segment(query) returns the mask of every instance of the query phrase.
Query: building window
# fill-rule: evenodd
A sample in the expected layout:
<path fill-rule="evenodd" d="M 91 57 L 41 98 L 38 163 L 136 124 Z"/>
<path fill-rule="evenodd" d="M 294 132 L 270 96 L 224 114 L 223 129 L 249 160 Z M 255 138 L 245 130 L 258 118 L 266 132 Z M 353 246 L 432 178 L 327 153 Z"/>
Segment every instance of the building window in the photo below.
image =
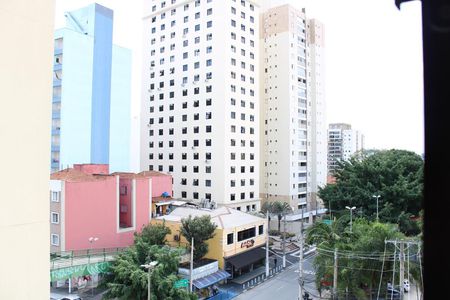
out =
<path fill-rule="evenodd" d="M 255 227 L 251 228 L 241 231 L 238 232 L 238 242 L 255 237 L 256 233 Z"/>
<path fill-rule="evenodd" d="M 207 187 L 211 187 L 211 180 L 205 180 L 205 186 Z"/>
<path fill-rule="evenodd" d="M 51 201 L 54 202 L 59 202 L 60 198 L 60 193 L 58 192 L 53 191 L 51 195 Z"/>
<path fill-rule="evenodd" d="M 59 224 L 59 213 L 51 212 L 51 223 L 54 224 Z"/>
<path fill-rule="evenodd" d="M 51 244 L 55 246 L 59 246 L 59 235 L 57 234 L 51 234 Z"/>
<path fill-rule="evenodd" d="M 231 194 L 230 196 L 230 200 L 233 201 L 235 200 L 235 194 Z"/>
<path fill-rule="evenodd" d="M 262 235 L 264 232 L 263 226 L 264 227 L 263 225 L 259 225 L 259 235 Z"/>
<path fill-rule="evenodd" d="M 233 233 L 229 233 L 231 234 L 227 234 L 227 245 L 233 244 L 233 235 L 234 237 Z"/>

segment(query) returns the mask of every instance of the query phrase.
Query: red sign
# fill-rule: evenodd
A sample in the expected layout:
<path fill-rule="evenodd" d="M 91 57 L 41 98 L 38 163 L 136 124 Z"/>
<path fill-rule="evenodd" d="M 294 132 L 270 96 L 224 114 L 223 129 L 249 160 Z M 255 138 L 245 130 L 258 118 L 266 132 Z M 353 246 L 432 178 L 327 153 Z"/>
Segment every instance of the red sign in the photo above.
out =
<path fill-rule="evenodd" d="M 252 239 L 241 243 L 241 248 L 249 248 L 253 246 L 255 242 L 253 239 Z"/>

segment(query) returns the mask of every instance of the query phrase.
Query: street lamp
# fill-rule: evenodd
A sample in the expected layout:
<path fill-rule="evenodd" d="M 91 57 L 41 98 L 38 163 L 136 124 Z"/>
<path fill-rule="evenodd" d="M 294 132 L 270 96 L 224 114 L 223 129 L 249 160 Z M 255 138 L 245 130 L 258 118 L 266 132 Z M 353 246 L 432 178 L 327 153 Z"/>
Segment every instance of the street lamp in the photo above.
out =
<path fill-rule="evenodd" d="M 347 206 L 345 208 L 350 210 L 350 232 L 352 232 L 352 211 L 357 208 L 355 206 L 351 207 Z"/>
<path fill-rule="evenodd" d="M 141 265 L 141 267 L 143 267 L 147 269 L 148 271 L 148 298 L 146 299 L 150 300 L 151 298 L 151 272 L 153 269 L 158 263 L 157 261 L 153 261 L 148 264 Z"/>
<path fill-rule="evenodd" d="M 377 222 L 379 221 L 378 206 L 379 208 L 378 204 L 378 200 L 380 196 L 381 195 L 374 195 L 371 197 L 376 198 L 377 203 L 376 214 L 376 218 Z"/>
<path fill-rule="evenodd" d="M 89 256 L 89 265 L 91 262 L 91 257 L 92 253 L 93 243 L 99 240 L 99 238 L 97 237 L 90 237 L 89 240 L 90 245 Z M 92 284 L 91 292 L 93 296 L 94 290 L 94 281 L 93 276 L 91 276 L 91 286 Z M 90 274 L 92 275 L 94 274 Z"/>

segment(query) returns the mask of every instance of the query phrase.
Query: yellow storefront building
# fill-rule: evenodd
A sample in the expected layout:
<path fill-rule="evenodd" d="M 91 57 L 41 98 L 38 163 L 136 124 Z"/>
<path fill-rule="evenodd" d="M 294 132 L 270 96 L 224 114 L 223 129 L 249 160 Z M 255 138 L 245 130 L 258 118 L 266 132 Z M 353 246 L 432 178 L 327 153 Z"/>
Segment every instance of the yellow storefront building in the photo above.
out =
<path fill-rule="evenodd" d="M 265 246 L 267 235 L 267 223 L 266 219 L 262 218 L 230 208 L 222 207 L 214 210 L 190 208 L 186 207 L 178 207 L 168 215 L 162 216 L 152 219 L 152 224 L 165 222 L 166 226 L 171 229 L 171 234 L 166 237 L 168 243 L 172 246 L 184 246 L 188 244 L 185 238 L 180 234 L 181 220 L 190 216 L 193 218 L 197 216 L 209 215 L 213 223 L 217 225 L 214 237 L 207 241 L 209 248 L 205 258 L 217 260 L 220 268 L 225 270 L 234 277 L 253 270 L 253 269 L 264 265 L 266 255 L 265 250 L 261 248 Z"/>

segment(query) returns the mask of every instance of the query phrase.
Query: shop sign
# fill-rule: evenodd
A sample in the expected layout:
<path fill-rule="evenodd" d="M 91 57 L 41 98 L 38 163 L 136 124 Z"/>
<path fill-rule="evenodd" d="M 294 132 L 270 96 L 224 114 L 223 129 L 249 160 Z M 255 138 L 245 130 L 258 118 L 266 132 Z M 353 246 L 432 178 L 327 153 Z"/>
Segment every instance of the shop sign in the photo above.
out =
<path fill-rule="evenodd" d="M 249 248 L 253 246 L 255 242 L 253 239 L 252 239 L 241 243 L 241 248 Z"/>

